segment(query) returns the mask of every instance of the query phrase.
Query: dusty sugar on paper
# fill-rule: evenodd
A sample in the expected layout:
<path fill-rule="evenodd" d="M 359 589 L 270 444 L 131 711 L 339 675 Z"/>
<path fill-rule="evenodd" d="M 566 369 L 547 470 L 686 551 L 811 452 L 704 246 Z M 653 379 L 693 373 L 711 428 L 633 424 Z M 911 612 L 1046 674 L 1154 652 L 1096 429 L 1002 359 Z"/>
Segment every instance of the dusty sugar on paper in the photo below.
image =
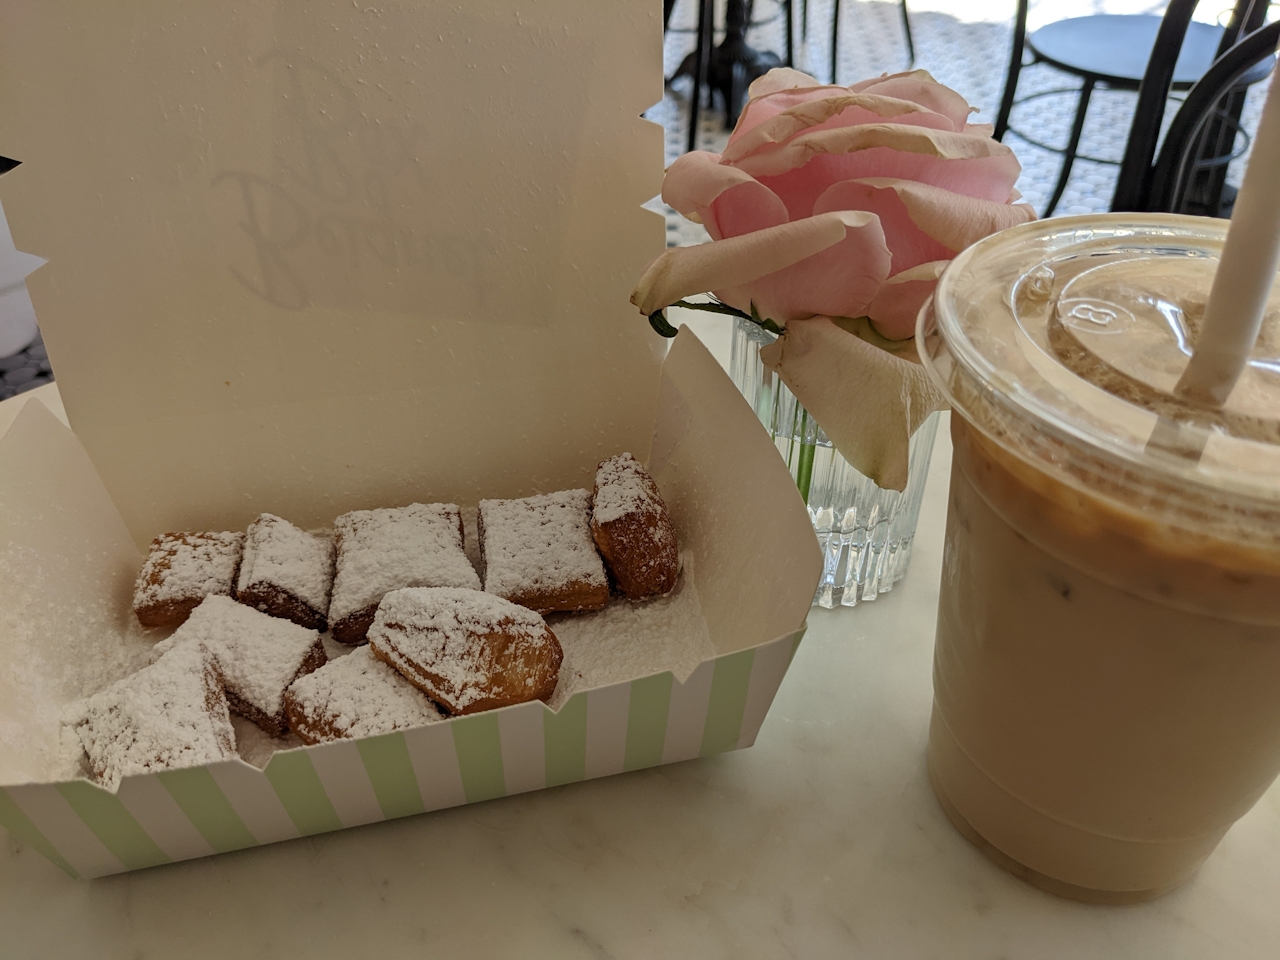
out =
<path fill-rule="evenodd" d="M 306 745 L 301 739 L 291 732 L 280 738 L 274 738 L 251 721 L 240 716 L 232 715 L 231 721 L 235 734 L 236 751 L 243 761 L 263 770 L 276 751 L 292 749 Z"/>
<path fill-rule="evenodd" d="M 0 552 L 0 577 L 9 585 L 9 595 L 33 597 L 44 609 L 0 607 L 0 698 L 7 707 L 0 715 L 0 784 L 72 779 L 82 774 L 80 752 L 60 735 L 60 716 L 68 704 L 101 690 L 146 665 L 155 637 L 137 626 L 129 612 L 128 599 L 122 594 L 118 608 L 108 609 L 71 600 L 77 591 L 68 573 L 50 566 L 50 560 L 10 544 Z"/>
<path fill-rule="evenodd" d="M 614 598 L 605 609 L 592 613 L 551 617 L 548 621 L 564 652 L 559 684 L 549 704 L 556 711 L 575 693 L 640 678 L 670 670 L 678 682 L 684 682 L 699 664 L 717 655 L 709 634 L 692 574 L 692 554 L 681 554 L 681 572 L 674 590 L 667 596 L 636 603 Z"/>

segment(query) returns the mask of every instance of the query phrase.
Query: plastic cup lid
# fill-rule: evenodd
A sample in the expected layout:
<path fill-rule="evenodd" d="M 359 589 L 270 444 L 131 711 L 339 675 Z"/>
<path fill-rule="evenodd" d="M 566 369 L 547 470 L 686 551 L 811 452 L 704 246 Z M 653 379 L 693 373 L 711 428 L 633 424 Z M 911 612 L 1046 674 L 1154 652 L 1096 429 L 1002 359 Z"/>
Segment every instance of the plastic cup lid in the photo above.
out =
<path fill-rule="evenodd" d="M 931 310 L 922 313 L 919 342 L 923 361 L 960 415 L 1012 452 L 1045 468 L 1105 475 L 1131 489 L 1147 484 L 1186 492 L 1187 498 L 1217 503 L 1213 513 L 1261 510 L 1275 521 L 1280 509 L 1280 285 L 1273 292 L 1262 331 L 1245 372 L 1222 410 L 1189 406 L 1171 393 L 1192 350 L 1228 225 L 1223 220 L 1159 214 L 1105 214 L 1034 222 L 988 237 L 957 256 L 938 284 Z"/>

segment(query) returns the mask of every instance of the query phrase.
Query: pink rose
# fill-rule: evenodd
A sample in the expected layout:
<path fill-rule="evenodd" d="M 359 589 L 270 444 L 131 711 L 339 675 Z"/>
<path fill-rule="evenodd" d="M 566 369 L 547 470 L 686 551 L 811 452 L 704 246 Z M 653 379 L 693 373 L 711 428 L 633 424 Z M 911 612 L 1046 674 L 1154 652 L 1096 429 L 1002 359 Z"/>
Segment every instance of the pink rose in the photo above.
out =
<path fill-rule="evenodd" d="M 951 257 L 978 239 L 1035 217 L 1029 205 L 1014 202 L 1020 166 L 1010 148 L 990 138 L 991 127 L 966 122 L 973 109 L 961 96 L 920 71 L 875 78 L 844 87 L 826 86 L 795 70 L 775 69 L 751 85 L 750 98 L 722 155 L 699 151 L 682 156 L 666 171 L 662 198 L 683 214 L 704 224 L 714 243 L 670 250 L 647 268 L 632 299 L 647 316 L 687 296 L 710 291 L 727 304 L 780 324 L 817 316 L 868 318 L 890 340 L 912 337 L 917 314 Z"/>

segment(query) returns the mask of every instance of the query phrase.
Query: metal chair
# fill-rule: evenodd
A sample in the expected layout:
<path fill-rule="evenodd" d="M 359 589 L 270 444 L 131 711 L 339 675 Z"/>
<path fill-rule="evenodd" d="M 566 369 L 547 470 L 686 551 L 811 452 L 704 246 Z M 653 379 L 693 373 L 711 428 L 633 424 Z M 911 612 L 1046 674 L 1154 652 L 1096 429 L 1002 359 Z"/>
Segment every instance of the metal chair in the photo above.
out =
<path fill-rule="evenodd" d="M 1233 138 L 1239 132 L 1238 123 L 1222 122 L 1228 115 L 1243 78 L 1260 68 L 1273 69 L 1280 36 L 1280 21 L 1261 27 L 1241 38 L 1211 66 L 1189 92 L 1169 126 L 1157 157 L 1149 129 L 1159 130 L 1164 104 L 1158 77 L 1145 83 L 1118 181 L 1112 211 L 1186 212 L 1188 205 L 1201 202 L 1191 195 L 1197 184 L 1197 175 L 1207 170 L 1224 173 L 1229 154 L 1224 154 L 1215 124 L 1222 124 Z"/>
<path fill-rule="evenodd" d="M 1216 59 L 1232 47 L 1240 36 L 1258 30 L 1265 20 L 1267 0 L 1237 0 L 1226 28 L 1192 21 L 1195 0 L 1171 0 L 1163 17 L 1147 15 L 1100 15 L 1068 19 L 1046 25 L 1028 37 L 1026 33 L 1028 0 L 1018 0 L 1009 70 L 994 133 L 999 140 L 1009 131 L 1035 146 L 1063 154 L 1063 162 L 1052 197 L 1043 215 L 1051 215 L 1065 191 L 1076 158 L 1115 165 L 1114 160 L 1077 154 L 1092 93 L 1096 87 L 1137 91 L 1143 86 L 1144 77 L 1154 70 L 1166 97 L 1170 90 L 1187 91 L 1202 77 Z M 1064 92 L 1077 92 L 1077 102 L 1068 142 L 1061 150 L 1010 126 L 1010 114 L 1017 103 Z M 1043 63 L 1080 78 L 1082 86 L 1041 92 L 1019 101 L 1015 96 L 1022 67 Z M 1238 79 L 1238 88 L 1261 80 L 1269 71 L 1259 64 Z M 1152 128 L 1148 123 L 1138 133 L 1151 140 L 1152 150 L 1159 131 L 1159 113 Z M 1027 51 L 1032 59 L 1023 64 Z"/>
<path fill-rule="evenodd" d="M 840 13 L 840 0 L 834 0 L 831 51 L 831 84 L 837 84 Z M 906 0 L 899 0 L 899 6 L 908 56 L 907 69 L 913 68 L 916 60 L 916 55 L 911 24 Z M 802 0 L 802 37 L 807 37 L 807 4 Z"/>
<path fill-rule="evenodd" d="M 794 64 L 794 17 L 792 0 L 778 0 L 785 27 L 786 57 L 782 60 L 771 54 L 754 51 L 744 43 L 747 28 L 757 24 L 749 19 L 753 0 L 730 0 L 726 8 L 725 38 L 719 47 L 713 47 L 713 0 L 700 0 L 695 51 L 687 56 L 668 82 L 678 76 L 687 75 L 693 79 L 691 98 L 687 150 L 692 152 L 696 147 L 702 89 L 707 86 L 721 93 L 725 109 L 726 127 L 735 123 L 750 82 L 773 66 Z M 837 83 L 838 46 L 840 37 L 840 0 L 834 0 L 831 53 L 833 84 Z M 916 56 L 912 31 L 906 0 L 898 0 L 908 55 L 908 69 L 914 65 Z M 807 2 L 801 0 L 800 8 L 802 44 L 807 35 L 808 17 Z M 676 0 L 664 0 L 664 30 L 668 29 L 670 17 Z"/>
<path fill-rule="evenodd" d="M 690 76 L 693 82 L 690 105 L 687 151 L 696 149 L 703 86 L 720 92 L 724 106 L 726 127 L 735 124 L 744 102 L 747 89 L 752 80 L 776 66 L 792 65 L 794 61 L 793 9 L 791 0 L 778 0 L 781 15 L 785 19 L 786 61 L 769 52 L 756 51 L 745 43 L 747 28 L 758 24 L 750 19 L 754 0 L 729 0 L 726 7 L 725 36 L 719 47 L 713 47 L 714 25 L 714 0 L 699 0 L 697 41 L 694 52 L 687 56 L 667 83 L 682 75 Z M 664 0 L 664 32 L 668 27 L 675 0 Z"/>

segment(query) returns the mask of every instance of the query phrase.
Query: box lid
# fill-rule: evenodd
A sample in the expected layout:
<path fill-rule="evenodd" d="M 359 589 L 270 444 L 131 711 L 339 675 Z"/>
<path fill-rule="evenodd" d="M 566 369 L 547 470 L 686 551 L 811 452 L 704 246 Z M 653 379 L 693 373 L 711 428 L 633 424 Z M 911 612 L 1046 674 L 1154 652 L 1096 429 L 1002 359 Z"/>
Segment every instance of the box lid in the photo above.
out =
<path fill-rule="evenodd" d="M 647 453 L 663 349 L 626 301 L 638 271 L 663 248 L 662 220 L 639 207 L 661 186 L 662 130 L 638 115 L 661 96 L 661 29 L 655 4 L 523 0 L 495 5 L 253 2 L 63 6 L 20 0 L 8 8 L 0 45 L 0 152 L 24 162 L 0 183 L 17 247 L 49 260 L 28 282 L 69 417 L 137 541 L 172 528 L 233 527 L 287 499 L 299 524 L 321 524 L 345 510 L 430 497 L 472 503 L 479 491 L 512 495 L 588 482 L 596 460 L 624 449 Z"/>

